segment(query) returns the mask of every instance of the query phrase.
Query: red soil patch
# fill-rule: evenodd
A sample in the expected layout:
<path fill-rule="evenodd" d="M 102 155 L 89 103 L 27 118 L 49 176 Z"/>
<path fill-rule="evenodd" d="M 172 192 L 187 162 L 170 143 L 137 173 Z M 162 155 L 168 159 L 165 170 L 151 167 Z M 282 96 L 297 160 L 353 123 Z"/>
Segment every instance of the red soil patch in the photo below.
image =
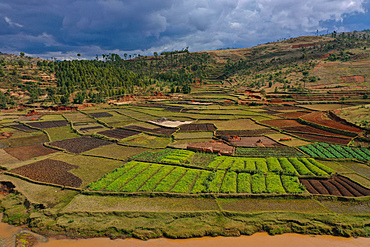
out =
<path fill-rule="evenodd" d="M 339 175 L 329 179 L 300 179 L 300 181 L 306 188 L 310 193 L 315 194 L 323 194 L 339 196 L 353 197 L 368 196 L 370 195 L 370 190 L 360 185 L 345 177 Z"/>
<path fill-rule="evenodd" d="M 234 147 L 228 145 L 222 142 L 212 141 L 208 142 L 204 142 L 196 143 L 192 143 L 187 146 L 187 149 L 197 151 L 208 152 L 215 153 L 219 153 L 225 155 L 232 155 L 234 152 Z"/>
<path fill-rule="evenodd" d="M 270 129 L 262 129 L 258 130 L 217 130 L 216 132 L 216 136 L 259 136 L 263 134 L 276 133 L 277 133 L 277 131 Z"/>
<path fill-rule="evenodd" d="M 305 121 L 324 126 L 332 128 L 356 133 L 361 133 L 362 131 L 361 129 L 342 124 L 335 121 L 329 118 L 327 113 L 325 112 L 312 112 L 301 117 L 301 119 L 305 120 Z"/>
<path fill-rule="evenodd" d="M 300 44 L 296 45 L 292 45 L 291 49 L 292 48 L 295 49 L 296 48 L 311 47 L 315 46 L 313 45 L 315 44 Z"/>
<path fill-rule="evenodd" d="M 363 76 L 344 76 L 340 78 L 344 81 L 342 82 L 365 82 L 365 77 Z"/>
<path fill-rule="evenodd" d="M 49 148 L 46 147 L 41 144 L 36 145 L 19 147 L 15 147 L 5 148 L 4 151 L 5 151 L 9 154 L 20 160 L 26 160 L 37 157 L 46 155 L 57 152 L 56 150 Z"/>
<path fill-rule="evenodd" d="M 236 138 L 230 137 L 227 141 L 234 146 L 254 147 L 276 147 L 285 146 L 274 141 L 269 138 L 263 136 L 261 137 L 240 137 Z"/>
<path fill-rule="evenodd" d="M 267 106 L 269 107 L 264 107 L 264 109 L 275 111 L 284 110 L 302 110 L 302 108 L 294 106 Z"/>
<path fill-rule="evenodd" d="M 292 112 L 282 113 L 278 115 L 286 118 L 294 119 L 297 119 L 302 116 L 311 112 L 297 111 L 299 112 Z"/>
<path fill-rule="evenodd" d="M 65 162 L 49 159 L 44 160 L 40 161 L 21 167 L 11 170 L 12 173 L 15 173 L 31 179 L 37 181 L 49 183 L 63 185 L 61 186 L 79 187 L 82 183 L 82 179 L 67 171 L 78 168 L 78 166 L 69 164 Z"/>
<path fill-rule="evenodd" d="M 270 126 L 281 128 L 279 127 L 286 127 L 301 126 L 305 126 L 299 123 L 295 120 L 264 120 L 259 122 Z"/>
<path fill-rule="evenodd" d="M 330 132 L 316 128 L 309 126 L 296 126 L 294 127 L 283 127 L 282 129 L 288 132 L 297 132 L 310 134 L 314 134 L 330 136 L 334 136 L 338 137 L 349 138 L 346 136 Z"/>
<path fill-rule="evenodd" d="M 10 138 L 13 134 L 12 132 L 3 132 L 1 133 L 0 134 L 0 139 L 6 139 Z"/>
<path fill-rule="evenodd" d="M 319 135 L 309 134 L 297 132 L 291 134 L 295 134 L 294 135 L 308 140 L 314 141 L 321 142 L 327 142 L 329 143 L 346 145 L 352 140 L 349 138 L 341 138 L 331 137 Z"/>

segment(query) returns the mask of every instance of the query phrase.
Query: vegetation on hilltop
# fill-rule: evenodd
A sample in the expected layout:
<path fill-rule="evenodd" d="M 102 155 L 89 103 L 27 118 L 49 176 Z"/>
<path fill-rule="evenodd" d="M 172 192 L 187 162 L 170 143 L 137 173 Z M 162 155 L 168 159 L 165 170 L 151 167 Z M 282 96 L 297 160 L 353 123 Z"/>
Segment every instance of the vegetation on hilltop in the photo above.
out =
<path fill-rule="evenodd" d="M 270 43 L 249 48 L 203 52 L 189 52 L 187 48 L 177 51 L 156 53 L 152 56 L 130 55 L 124 54 L 123 59 L 117 54 L 104 54 L 94 60 L 50 61 L 26 57 L 22 52 L 20 56 L 0 54 L 0 104 L 0 108 L 14 107 L 22 103 L 34 104 L 34 103 L 67 105 L 71 103 L 80 104 L 84 102 L 99 103 L 126 95 L 152 95 L 159 92 L 163 94 L 178 93 L 191 93 L 191 85 L 214 84 L 222 83 L 224 87 L 237 91 L 246 88 L 261 90 L 268 93 L 277 92 L 307 93 L 313 90 L 310 86 L 320 83 L 336 83 L 340 78 L 338 73 L 332 74 L 315 70 L 325 62 L 337 64 L 332 66 L 347 66 L 343 75 L 355 75 L 360 72 L 367 82 L 370 73 L 368 66 L 349 66 L 347 62 L 364 61 L 369 60 L 369 41 L 370 35 L 365 32 L 335 33 L 325 36 L 306 36 Z"/>

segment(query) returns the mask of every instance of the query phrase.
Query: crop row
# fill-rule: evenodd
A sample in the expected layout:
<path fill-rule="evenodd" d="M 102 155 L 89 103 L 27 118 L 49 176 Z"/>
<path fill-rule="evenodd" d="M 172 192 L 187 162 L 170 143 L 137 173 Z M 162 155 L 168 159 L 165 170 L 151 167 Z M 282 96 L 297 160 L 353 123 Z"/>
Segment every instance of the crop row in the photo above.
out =
<path fill-rule="evenodd" d="M 221 170 L 226 170 L 238 172 L 259 173 L 265 174 L 268 172 L 279 174 L 294 175 L 307 175 L 326 176 L 334 172 L 333 170 L 318 162 L 311 158 L 298 158 L 294 157 L 290 158 L 278 158 L 274 157 L 262 158 L 247 158 L 239 157 L 219 156 L 214 159 L 207 167 L 208 169 Z"/>
<path fill-rule="evenodd" d="M 94 183 L 90 184 L 89 189 L 95 191 L 126 192 L 136 192 L 140 191 L 151 192 L 195 193 L 302 193 L 304 189 L 296 176 L 281 175 L 269 172 L 265 174 L 259 173 L 254 174 L 246 173 L 238 173 L 234 171 L 219 170 L 215 171 L 211 171 L 179 167 L 167 165 L 131 161 L 122 167 L 115 170 Z"/>
<path fill-rule="evenodd" d="M 370 159 L 370 150 L 369 150 L 365 148 L 350 148 L 350 147 L 333 144 L 323 143 L 314 143 L 316 144 L 311 144 L 306 146 L 300 147 L 300 149 L 309 155 L 313 157 L 330 158 L 337 158 L 341 159 L 346 158 L 356 158 L 356 159 L 369 161 Z"/>
<path fill-rule="evenodd" d="M 252 147 L 246 148 L 242 147 L 238 147 L 237 149 L 236 147 L 236 155 L 243 156 L 252 156 L 283 157 L 306 157 L 303 153 L 299 151 L 294 148 L 288 147 Z"/>
<path fill-rule="evenodd" d="M 194 154 L 194 152 L 188 150 L 174 149 L 165 149 L 165 150 L 154 152 L 147 151 L 133 157 L 132 158 L 132 159 L 145 162 L 152 162 L 159 163 L 172 164 L 179 165 L 183 164 L 190 163 L 191 158 Z"/>

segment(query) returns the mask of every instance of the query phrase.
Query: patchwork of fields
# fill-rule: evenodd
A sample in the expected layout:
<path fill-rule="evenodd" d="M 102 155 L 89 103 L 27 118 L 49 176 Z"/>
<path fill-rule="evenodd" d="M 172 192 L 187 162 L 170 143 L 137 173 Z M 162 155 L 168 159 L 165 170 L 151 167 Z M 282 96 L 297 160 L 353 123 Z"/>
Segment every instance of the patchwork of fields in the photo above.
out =
<path fill-rule="evenodd" d="M 275 212 L 306 212 L 332 214 L 332 212 L 355 214 L 351 207 L 333 199 L 339 197 L 358 207 L 364 207 L 370 195 L 370 150 L 365 147 L 353 147 L 357 140 L 351 133 L 359 133 L 356 128 L 346 128 L 339 124 L 344 133 L 332 132 L 326 125 L 335 125 L 327 120 L 309 125 L 298 118 L 314 121 L 305 115 L 313 113 L 298 107 L 289 106 L 277 107 L 262 107 L 207 105 L 153 103 L 148 105 L 106 106 L 86 108 L 82 111 L 49 115 L 41 115 L 35 120 L 23 117 L 7 118 L 5 122 L 0 121 L 0 132 L 4 138 L 0 140 L 0 177 L 15 184 L 16 188 L 36 205 L 40 204 L 64 214 L 76 212 L 114 212 L 118 211 L 161 212 L 168 210 L 172 212 L 211 212 L 222 210 L 242 213 Z M 364 209 L 355 213 L 365 215 L 369 212 Z M 134 204 L 116 204 L 120 201 Z M 322 129 L 319 124 L 326 124 Z"/>

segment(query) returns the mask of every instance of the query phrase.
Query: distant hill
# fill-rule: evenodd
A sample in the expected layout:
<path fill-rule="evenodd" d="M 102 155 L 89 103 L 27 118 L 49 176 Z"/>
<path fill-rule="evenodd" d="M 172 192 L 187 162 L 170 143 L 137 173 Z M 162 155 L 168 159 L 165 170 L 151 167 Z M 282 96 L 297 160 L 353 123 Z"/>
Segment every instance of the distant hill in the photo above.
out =
<path fill-rule="evenodd" d="M 250 48 L 232 49 L 198 52 L 190 52 L 186 49 L 172 52 L 165 52 L 160 55 L 131 57 L 124 59 L 116 54 L 103 55 L 103 60 L 50 61 L 34 58 L 0 53 L 0 108 L 17 107 L 21 105 L 61 105 L 105 102 L 118 99 L 128 95 L 140 95 L 145 96 L 183 94 L 191 93 L 192 88 L 206 84 L 217 85 L 225 90 L 236 93 L 251 90 L 261 91 L 269 97 L 276 97 L 279 93 L 299 101 L 309 100 L 311 96 L 319 100 L 331 99 L 328 94 L 340 93 L 333 100 L 343 97 L 344 92 L 353 91 L 349 97 L 365 98 L 369 95 L 370 79 L 370 31 L 366 30 L 360 32 L 338 33 L 322 36 L 304 36 L 276 42 L 272 42 Z"/>

